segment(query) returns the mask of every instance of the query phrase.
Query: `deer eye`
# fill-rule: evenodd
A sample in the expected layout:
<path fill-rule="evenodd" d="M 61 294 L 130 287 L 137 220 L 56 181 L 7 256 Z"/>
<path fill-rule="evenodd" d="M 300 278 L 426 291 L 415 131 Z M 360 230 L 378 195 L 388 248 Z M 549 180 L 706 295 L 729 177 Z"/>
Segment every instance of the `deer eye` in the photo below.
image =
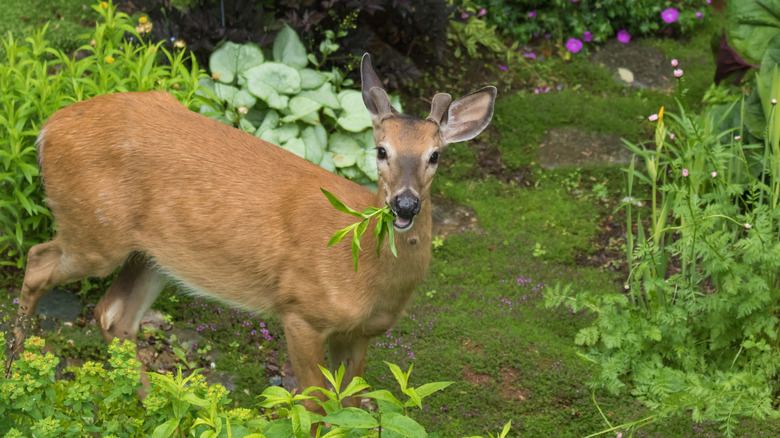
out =
<path fill-rule="evenodd" d="M 434 152 L 431 156 L 429 161 L 430 161 L 431 164 L 435 164 L 438 162 L 439 154 L 438 152 Z"/>
<path fill-rule="evenodd" d="M 384 147 L 378 147 L 376 148 L 377 152 L 377 158 L 382 160 L 387 158 L 387 153 Z"/>

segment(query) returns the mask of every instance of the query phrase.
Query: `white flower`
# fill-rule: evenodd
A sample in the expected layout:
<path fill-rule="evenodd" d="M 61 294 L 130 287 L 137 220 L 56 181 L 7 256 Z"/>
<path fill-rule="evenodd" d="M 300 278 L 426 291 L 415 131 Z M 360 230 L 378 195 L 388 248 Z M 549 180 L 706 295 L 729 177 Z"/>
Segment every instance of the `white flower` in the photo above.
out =
<path fill-rule="evenodd" d="M 654 121 L 658 120 L 658 114 L 654 114 L 648 117 L 649 122 L 650 121 Z"/>
<path fill-rule="evenodd" d="M 744 226 L 746 229 L 751 229 L 752 227 L 752 225 L 748 223 L 745 223 Z"/>
<path fill-rule="evenodd" d="M 716 170 L 715 172 L 714 170 L 711 174 L 712 178 L 716 178 L 717 174 Z"/>

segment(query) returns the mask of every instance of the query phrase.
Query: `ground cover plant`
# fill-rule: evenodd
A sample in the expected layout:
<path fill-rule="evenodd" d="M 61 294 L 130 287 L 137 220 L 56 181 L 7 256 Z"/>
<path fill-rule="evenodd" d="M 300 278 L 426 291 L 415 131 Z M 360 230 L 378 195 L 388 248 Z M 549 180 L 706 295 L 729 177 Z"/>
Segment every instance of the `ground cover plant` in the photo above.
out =
<path fill-rule="evenodd" d="M 635 90 L 615 81 L 610 71 L 579 56 L 517 59 L 515 65 L 486 55 L 470 66 L 467 46 L 452 64 L 454 76 L 430 75 L 427 82 L 407 92 L 410 109 L 423 88 L 473 87 L 485 79 L 473 73 L 482 70 L 504 90 L 511 88 L 522 92 L 500 94 L 490 138 L 476 143 L 451 145 L 443 156 L 433 195 L 467 205 L 479 219 L 478 226 L 436 237 L 429 278 L 418 290 L 406 317 L 370 347 L 365 378 L 375 392 L 387 390 L 404 405 L 408 395 L 399 390 L 398 376 L 414 365 L 406 386 L 416 388 L 432 382 L 455 382 L 404 412 L 432 436 L 593 436 L 720 436 L 731 430 L 736 436 L 771 436 L 779 428 L 772 396 L 777 347 L 773 335 L 776 265 L 777 218 L 772 206 L 776 193 L 775 171 L 762 172 L 776 162 L 773 138 L 756 140 L 732 117 L 722 118 L 721 104 L 742 116 L 741 89 L 709 88 L 716 67 L 707 54 L 710 37 L 720 26 L 705 23 L 688 41 L 662 37 L 629 42 L 665 50 L 670 78 L 672 58 L 678 58 L 684 84 L 671 94 L 663 90 Z M 51 356 L 37 354 L 38 344 L 12 366 L 37 378 L 3 381 L 4 391 L 23 389 L 33 397 L 16 398 L 0 418 L 20 424 L 3 423 L 0 432 L 35 431 L 36 436 L 59 436 L 92 428 L 108 433 L 182 434 L 188 432 L 242 436 L 277 423 L 282 431 L 268 436 L 303 434 L 306 418 L 287 393 L 271 385 L 286 384 L 284 339 L 277 321 L 166 291 L 154 304 L 166 322 L 141 334 L 138 346 L 161 363 L 156 396 L 141 406 L 130 401 L 130 392 L 106 399 L 106 382 L 95 377 L 122 371 L 135 376 L 130 351 L 107 350 L 93 323 L 88 304 L 74 328 L 63 325 L 45 333 L 46 346 L 64 361 L 83 365 L 72 370 L 75 380 L 52 381 Z M 600 166 L 542 169 L 538 163 L 538 145 L 548 129 L 569 125 L 585 131 L 616 134 L 628 140 L 639 154 L 632 167 Z M 14 288 L 22 283 L 18 271 L 4 271 L 0 314 L 15 315 Z M 377 412 L 395 408 L 375 399 L 368 403 L 370 417 L 351 411 L 364 427 L 373 427 Z M 48 412 L 33 413 L 36 397 L 49 397 L 57 423 L 42 421 Z M 68 414 L 78 402 L 82 418 L 98 412 L 118 413 L 115 419 L 99 416 L 93 424 Z M 480 17 L 481 5 L 463 4 L 466 20 L 491 18 L 491 8 Z M 703 325 L 668 320 L 683 313 Z M 234 389 L 228 393 L 218 385 L 205 386 L 219 379 Z M 89 304 L 99 297 L 87 290 L 80 295 Z M 675 100 L 685 89 L 688 103 L 681 107 Z M 131 390 L 136 384 L 130 378 L 120 387 Z M 268 411 L 257 403 L 281 403 Z M 734 386 L 727 394 L 716 382 Z M 767 419 L 750 419 L 754 413 L 766 414 Z M 395 373 L 385 362 L 398 364 Z"/>

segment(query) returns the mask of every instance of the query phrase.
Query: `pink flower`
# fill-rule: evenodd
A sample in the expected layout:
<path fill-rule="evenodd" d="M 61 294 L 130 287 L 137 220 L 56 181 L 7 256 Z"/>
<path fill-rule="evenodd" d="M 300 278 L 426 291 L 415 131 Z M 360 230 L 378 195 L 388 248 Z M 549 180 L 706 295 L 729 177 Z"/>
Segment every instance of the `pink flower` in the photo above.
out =
<path fill-rule="evenodd" d="M 683 73 L 683 70 L 681 69 L 675 69 L 674 72 L 673 71 L 675 77 L 678 78 L 682 77 Z"/>
<path fill-rule="evenodd" d="M 464 12 L 461 14 L 461 18 L 464 19 L 468 18 L 469 14 L 465 12 Z"/>
<path fill-rule="evenodd" d="M 707 0 L 705 1 L 709 4 L 711 4 L 711 0 Z"/>
<path fill-rule="evenodd" d="M 658 114 L 652 114 L 652 115 L 648 117 L 649 122 L 650 121 L 654 121 L 658 120 Z"/>
<path fill-rule="evenodd" d="M 741 136 L 737 135 L 735 137 L 734 135 L 734 140 L 737 141 L 739 141 L 741 138 Z"/>
<path fill-rule="evenodd" d="M 696 13 L 696 17 L 700 20 L 703 18 L 703 14 L 701 12 L 697 11 Z"/>
<path fill-rule="evenodd" d="M 676 136 L 672 133 L 670 133 L 669 136 L 670 140 L 673 140 L 675 137 Z"/>
<path fill-rule="evenodd" d="M 499 68 L 504 71 L 508 71 L 508 70 L 507 66 L 501 65 L 499 65 Z"/>
<path fill-rule="evenodd" d="M 677 20 L 679 13 L 676 9 L 670 8 L 661 12 L 661 16 L 664 22 L 665 22 L 669 24 L 674 22 Z"/>
<path fill-rule="evenodd" d="M 581 41 L 575 38 L 571 38 L 567 41 L 566 46 L 567 50 L 568 50 L 573 53 L 578 53 L 581 49 L 583 45 Z"/>
<path fill-rule="evenodd" d="M 683 177 L 687 177 L 689 176 L 689 172 L 687 168 L 683 168 L 682 171 L 682 175 Z"/>
<path fill-rule="evenodd" d="M 677 67 L 678 65 L 678 60 L 676 59 L 672 59 L 671 62 L 671 66 L 673 67 Z"/>
<path fill-rule="evenodd" d="M 627 43 L 631 40 L 631 36 L 627 30 L 623 29 L 624 30 L 620 30 L 617 34 L 617 38 L 619 42 L 623 43 Z"/>
<path fill-rule="evenodd" d="M 536 54 L 533 52 L 527 52 L 529 53 L 524 53 L 523 56 L 528 58 L 535 59 L 537 58 Z"/>
<path fill-rule="evenodd" d="M 531 18 L 535 18 L 536 16 L 536 11 L 533 11 L 528 14 L 528 16 Z"/>
<path fill-rule="evenodd" d="M 777 99 L 773 99 L 775 98 L 771 99 L 771 103 L 772 105 L 776 105 L 777 103 Z"/>
<path fill-rule="evenodd" d="M 479 17 L 483 16 L 487 13 L 486 9 L 482 8 L 478 14 Z"/>
<path fill-rule="evenodd" d="M 715 171 L 714 171 L 711 173 L 711 177 L 714 178 L 718 177 L 717 176 L 717 172 Z"/>
<path fill-rule="evenodd" d="M 594 37 L 593 36 L 590 31 L 585 31 L 583 35 L 582 39 L 584 42 L 588 42 L 592 41 Z"/>

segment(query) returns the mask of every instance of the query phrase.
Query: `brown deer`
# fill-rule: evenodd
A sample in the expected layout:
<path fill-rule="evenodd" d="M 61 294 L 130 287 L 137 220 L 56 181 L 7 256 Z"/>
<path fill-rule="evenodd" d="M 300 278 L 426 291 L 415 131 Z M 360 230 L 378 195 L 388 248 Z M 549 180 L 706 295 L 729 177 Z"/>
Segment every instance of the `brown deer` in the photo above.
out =
<path fill-rule="evenodd" d="M 453 102 L 449 94 L 435 94 L 430 116 L 423 120 L 396 112 L 365 54 L 361 66 L 363 98 L 373 123 L 379 177 L 377 194 L 263 140 L 188 110 L 165 92 L 142 92 L 105 95 L 73 104 L 55 113 L 42 127 L 37 145 L 44 187 L 56 224 L 56 238 L 30 248 L 21 294 L 18 320 L 33 316 L 39 299 L 55 285 L 92 276 L 105 277 L 121 266 L 118 275 L 94 310 L 104 337 L 135 340 L 139 322 L 169 280 L 187 292 L 251 310 L 277 313 L 281 319 L 294 372 L 301 388 L 326 385 L 318 365 L 324 363 L 324 343 L 329 343 L 331 367 L 344 363 L 347 383 L 354 376 L 362 376 L 369 339 L 383 333 L 395 323 L 417 285 L 425 278 L 431 252 L 431 185 L 440 155 L 448 143 L 474 138 L 490 123 L 497 89 L 489 86 Z M 325 188 L 353 209 L 389 205 L 394 213 L 396 259 L 385 240 L 380 255 L 369 249 L 359 254 L 359 270 L 355 272 L 348 242 L 326 247 L 331 235 L 356 219 L 333 209 L 319 188 Z M 372 233 L 364 234 L 363 248 L 374 244 Z M 17 343 L 25 336 L 21 323 L 16 330 Z"/>

